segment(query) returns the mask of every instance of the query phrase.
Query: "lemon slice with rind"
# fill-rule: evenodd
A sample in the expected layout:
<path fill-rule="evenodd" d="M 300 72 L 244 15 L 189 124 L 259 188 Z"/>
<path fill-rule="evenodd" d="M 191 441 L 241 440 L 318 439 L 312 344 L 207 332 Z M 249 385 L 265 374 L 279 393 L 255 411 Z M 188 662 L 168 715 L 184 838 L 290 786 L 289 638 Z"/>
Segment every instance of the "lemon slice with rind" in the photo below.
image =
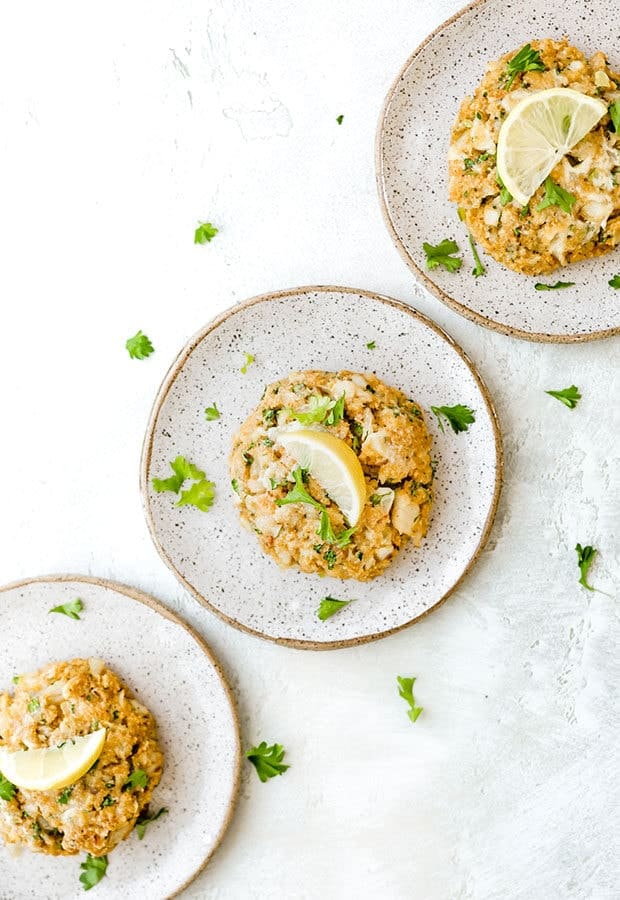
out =
<path fill-rule="evenodd" d="M 332 501 L 337 504 L 350 526 L 357 525 L 366 501 L 367 490 L 363 470 L 356 454 L 345 441 L 328 432 L 308 429 L 293 428 L 280 431 L 278 441 L 300 466 L 308 471 L 326 492 Z"/>
<path fill-rule="evenodd" d="M 511 111 L 501 126 L 497 148 L 497 170 L 503 184 L 518 204 L 525 206 L 538 188 L 545 180 L 563 156 L 571 150 L 600 120 L 607 112 L 607 105 L 600 100 L 568 88 L 554 88 L 535 92 L 521 100 Z"/>
<path fill-rule="evenodd" d="M 5 748 L 0 748 L 0 770 L 6 779 L 19 788 L 39 791 L 59 790 L 75 783 L 87 772 L 100 756 L 105 742 L 106 729 L 102 728 L 90 734 L 69 739 L 57 747 L 25 750 L 11 752 Z"/>

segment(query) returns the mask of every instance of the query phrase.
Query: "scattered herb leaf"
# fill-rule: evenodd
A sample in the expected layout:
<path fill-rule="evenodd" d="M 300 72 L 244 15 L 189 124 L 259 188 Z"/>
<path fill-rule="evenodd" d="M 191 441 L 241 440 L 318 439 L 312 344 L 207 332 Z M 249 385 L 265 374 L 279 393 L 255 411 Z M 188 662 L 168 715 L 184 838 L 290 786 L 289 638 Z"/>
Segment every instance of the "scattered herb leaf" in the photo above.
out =
<path fill-rule="evenodd" d="M 367 349 L 373 350 L 376 349 L 376 342 L 374 339 L 366 344 Z"/>
<path fill-rule="evenodd" d="M 587 582 L 589 570 L 598 552 L 596 549 L 589 545 L 583 546 L 578 542 L 575 548 L 578 558 L 578 566 L 580 570 L 579 584 L 591 592 L 597 590 Z"/>
<path fill-rule="evenodd" d="M 574 385 L 571 386 L 562 390 L 548 390 L 544 392 L 553 397 L 561 402 L 570 409 L 574 409 L 577 405 L 578 401 L 582 398 L 578 388 Z"/>
<path fill-rule="evenodd" d="M 545 189 L 545 196 L 541 202 L 536 208 L 537 211 L 541 211 L 551 206 L 557 206 L 570 215 L 572 207 L 575 203 L 577 198 L 573 195 L 554 182 L 551 177 L 547 177 L 544 183 Z"/>
<path fill-rule="evenodd" d="M 413 686 L 416 680 L 416 677 L 405 677 L 397 676 L 397 680 L 399 687 L 399 696 L 405 700 L 410 705 L 407 714 L 411 721 L 415 722 L 424 709 L 422 707 L 416 706 L 413 691 Z"/>
<path fill-rule="evenodd" d="M 472 270 L 472 274 L 476 277 L 480 276 L 485 274 L 486 270 L 480 259 L 478 252 L 471 233 L 468 236 L 471 249 L 474 257 L 475 265 L 474 269 Z"/>
<path fill-rule="evenodd" d="M 355 531 L 355 527 L 344 530 L 340 535 L 336 535 L 333 530 L 327 510 L 323 508 L 320 517 L 320 524 L 317 533 L 325 543 L 335 544 L 341 548 L 347 546 L 351 541 L 351 536 Z"/>
<path fill-rule="evenodd" d="M 468 430 L 468 426 L 475 422 L 475 411 L 464 405 L 458 404 L 452 407 L 446 406 L 437 407 L 431 406 L 432 411 L 436 417 L 441 430 L 444 431 L 443 423 L 442 419 L 445 419 L 455 433 L 464 432 Z"/>
<path fill-rule="evenodd" d="M 528 43 L 507 63 L 506 71 L 502 77 L 501 82 L 506 91 L 509 91 L 517 74 L 529 71 L 545 71 L 546 67 L 538 52 L 532 49 L 531 45 Z"/>
<path fill-rule="evenodd" d="M 276 501 L 276 505 L 280 506 L 291 503 L 307 503 L 319 509 L 323 510 L 323 506 L 310 495 L 306 489 L 304 483 L 304 471 L 301 467 L 297 467 L 292 473 L 295 481 L 295 485 L 284 498 L 281 498 Z"/>
<path fill-rule="evenodd" d="M 55 607 L 49 610 L 48 613 L 56 613 L 63 614 L 74 620 L 79 620 L 80 618 L 79 614 L 84 608 L 83 601 L 77 597 L 75 600 Z"/>
<path fill-rule="evenodd" d="M 283 745 L 275 744 L 269 747 L 264 740 L 258 746 L 250 748 L 245 754 L 246 758 L 255 766 L 259 778 L 263 783 L 275 776 L 283 774 L 290 766 L 282 763 L 285 753 Z"/>
<path fill-rule="evenodd" d="M 496 176 L 496 181 L 500 188 L 500 202 L 501 206 L 505 206 L 513 200 L 513 196 L 505 186 L 504 183 L 497 171 Z"/>
<path fill-rule="evenodd" d="M 611 278 L 608 283 L 611 287 L 616 289 L 620 289 L 620 275 L 616 275 Z"/>
<path fill-rule="evenodd" d="M 166 807 L 162 807 L 159 811 L 151 816 L 147 812 L 140 815 L 136 822 L 135 828 L 140 840 L 144 838 L 147 826 L 158 819 L 169 811 Z"/>
<path fill-rule="evenodd" d="M 575 283 L 558 281 L 551 285 L 543 283 L 537 282 L 534 286 L 536 291 L 550 291 L 569 288 L 575 285 Z"/>
<path fill-rule="evenodd" d="M 140 330 L 135 335 L 127 340 L 125 345 L 131 359 L 136 359 L 141 360 L 146 358 L 154 352 L 154 348 L 148 336 Z"/>
<path fill-rule="evenodd" d="M 246 374 L 249 366 L 255 362 L 255 356 L 247 352 L 244 352 L 244 356 L 245 360 L 244 363 L 240 369 L 241 374 Z"/>
<path fill-rule="evenodd" d="M 194 242 L 196 244 L 204 244 L 211 241 L 218 233 L 219 229 L 215 228 L 210 222 L 199 224 L 195 231 Z"/>
<path fill-rule="evenodd" d="M 435 246 L 425 242 L 423 244 L 423 249 L 426 256 L 427 269 L 431 270 L 441 265 L 450 272 L 454 272 L 461 268 L 462 262 L 460 258 L 450 255 L 459 251 L 458 244 L 454 241 L 449 239 L 445 239 Z"/>
<path fill-rule="evenodd" d="M 68 802 L 74 787 L 67 787 L 57 796 L 57 802 L 62 805 L 66 805 Z"/>
<path fill-rule="evenodd" d="M 354 600 L 339 600 L 330 596 L 327 596 L 320 601 L 320 605 L 316 612 L 317 616 L 321 621 L 325 621 Z"/>
<path fill-rule="evenodd" d="M 192 505 L 201 511 L 205 512 L 213 505 L 215 494 L 215 484 L 204 477 L 202 480 L 193 483 L 188 490 L 182 492 L 176 506 Z"/>
<path fill-rule="evenodd" d="M 32 697 L 27 706 L 28 712 L 32 714 L 40 710 L 40 700 L 36 697 Z"/>
<path fill-rule="evenodd" d="M 609 113 L 614 130 L 616 133 L 620 133 L 620 100 L 616 100 L 608 108 Z"/>
<path fill-rule="evenodd" d="M 94 857 L 87 853 L 86 861 L 79 866 L 82 871 L 79 879 L 85 890 L 89 890 L 100 882 L 106 873 L 108 862 L 107 856 L 98 857 Z"/>
<path fill-rule="evenodd" d="M 156 492 L 170 491 L 178 493 L 186 479 L 199 480 L 205 478 L 205 473 L 200 470 L 190 462 L 184 456 L 178 456 L 175 460 L 169 463 L 175 475 L 167 479 L 153 479 L 153 487 Z"/>
<path fill-rule="evenodd" d="M 14 796 L 17 789 L 15 785 L 13 784 L 0 773 L 0 799 L 1 799 L 7 802 L 13 799 Z"/>
<path fill-rule="evenodd" d="M 134 790 L 140 788 L 144 788 L 148 785 L 149 778 L 145 770 L 139 769 L 135 769 L 123 785 L 122 789 L 123 791 L 130 790 Z"/>
<path fill-rule="evenodd" d="M 214 404 L 210 407 L 205 408 L 205 417 L 206 421 L 212 421 L 216 420 L 220 418 L 220 413 L 217 408 L 216 403 L 212 403 Z"/>
<path fill-rule="evenodd" d="M 343 124 L 342 123 L 344 118 L 344 116 L 345 115 L 341 114 L 336 117 L 336 120 L 339 125 Z"/>

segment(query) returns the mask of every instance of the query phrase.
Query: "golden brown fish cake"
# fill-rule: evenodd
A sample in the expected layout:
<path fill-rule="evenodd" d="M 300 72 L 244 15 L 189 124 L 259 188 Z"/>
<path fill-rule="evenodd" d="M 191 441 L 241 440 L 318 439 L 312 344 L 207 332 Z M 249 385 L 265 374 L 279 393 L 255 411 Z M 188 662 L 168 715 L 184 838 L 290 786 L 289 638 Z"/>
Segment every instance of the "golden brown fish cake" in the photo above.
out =
<path fill-rule="evenodd" d="M 552 170 L 551 179 L 577 198 L 569 214 L 556 206 L 537 209 L 544 196 L 544 186 L 538 189 L 524 210 L 512 200 L 506 203 L 497 180 L 495 153 L 501 122 L 515 105 L 530 92 L 551 88 L 566 87 L 603 100 L 608 106 L 620 98 L 620 75 L 612 70 L 601 51 L 588 58 L 565 39 L 532 41 L 531 47 L 539 53 L 547 70 L 518 73 L 510 90 L 506 91 L 503 78 L 507 63 L 518 53 L 519 47 L 490 64 L 474 95 L 463 101 L 452 131 L 449 159 L 449 193 L 474 237 L 494 259 L 521 273 L 531 275 L 549 272 L 569 263 L 607 253 L 620 243 L 620 135 L 614 131 L 610 116 L 606 115 Z"/>
<path fill-rule="evenodd" d="M 22 845 L 33 851 L 56 855 L 72 855 L 82 851 L 97 856 L 105 855 L 131 833 L 141 812 L 145 810 L 162 774 L 163 756 L 157 738 L 155 721 L 151 713 L 135 699 L 116 675 L 98 659 L 74 659 L 67 662 L 51 663 L 34 673 L 19 676 L 14 693 L 0 693 L 0 745 L 14 751 L 58 746 L 62 742 L 104 727 L 106 738 L 101 755 L 93 767 L 71 787 L 65 790 L 40 791 L 17 789 L 11 801 L 0 800 L 0 835 L 6 844 Z M 144 787 L 128 788 L 126 784 L 130 775 L 138 770 L 145 773 L 147 781 Z"/>
<path fill-rule="evenodd" d="M 375 375 L 347 372 L 297 371 L 266 388 L 261 402 L 235 435 L 230 458 L 230 472 L 243 525 L 255 532 L 262 549 L 282 567 L 296 566 L 305 572 L 366 581 L 382 573 L 410 537 L 418 547 L 428 529 L 432 498 L 431 440 L 420 407 L 398 390 L 383 383 Z M 296 463 L 277 442 L 278 429 L 295 421 L 288 410 L 307 411 L 314 397 L 337 401 L 344 395 L 344 416 L 336 425 L 318 425 L 343 440 L 356 452 L 364 473 L 368 498 L 350 543 L 343 547 L 322 541 L 318 535 L 320 510 L 302 502 L 277 507 L 277 500 L 285 497 L 291 487 Z M 327 510 L 335 535 L 348 528 L 342 513 L 311 476 L 305 487 Z"/>

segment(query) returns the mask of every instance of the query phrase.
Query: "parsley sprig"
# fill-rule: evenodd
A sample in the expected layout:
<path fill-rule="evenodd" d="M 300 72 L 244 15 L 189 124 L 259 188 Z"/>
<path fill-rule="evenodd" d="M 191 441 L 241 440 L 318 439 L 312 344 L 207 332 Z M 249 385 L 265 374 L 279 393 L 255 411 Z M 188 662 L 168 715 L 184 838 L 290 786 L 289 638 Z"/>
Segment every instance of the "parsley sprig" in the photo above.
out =
<path fill-rule="evenodd" d="M 345 115 L 341 114 L 336 117 L 336 120 L 339 125 L 343 124 L 342 123 L 344 118 L 344 116 Z"/>
<path fill-rule="evenodd" d="M 529 71 L 545 71 L 547 68 L 541 58 L 539 52 L 534 50 L 528 42 L 507 64 L 506 70 L 500 82 L 507 92 L 509 91 L 517 74 Z"/>
<path fill-rule="evenodd" d="M 469 425 L 475 422 L 475 411 L 464 405 L 458 404 L 454 406 L 440 406 L 442 407 L 431 406 L 431 410 L 437 419 L 440 430 L 444 432 L 443 418 L 451 426 L 452 430 L 456 433 L 464 432 L 468 430 Z"/>
<path fill-rule="evenodd" d="M 205 408 L 205 417 L 206 421 L 212 421 L 216 420 L 220 418 L 220 413 L 217 407 L 215 401 L 212 406 Z"/>
<path fill-rule="evenodd" d="M 449 272 L 454 272 L 461 268 L 462 263 L 462 259 L 451 255 L 460 251 L 455 240 L 445 239 L 435 246 L 424 241 L 423 248 L 426 257 L 427 270 L 432 270 L 441 265 Z"/>
<path fill-rule="evenodd" d="M 292 503 L 306 503 L 322 510 L 324 509 L 323 505 L 318 501 L 313 498 L 305 488 L 306 471 L 298 466 L 292 473 L 295 483 L 295 485 L 284 498 L 279 498 L 276 502 L 277 507 Z"/>
<path fill-rule="evenodd" d="M 148 811 L 141 814 L 136 821 L 135 829 L 140 840 L 144 838 L 147 826 L 158 819 L 163 815 L 169 812 L 168 808 L 161 807 L 158 812 L 152 815 L 149 815 Z"/>
<path fill-rule="evenodd" d="M 578 558 L 577 562 L 580 572 L 579 584 L 589 591 L 595 591 L 596 589 L 588 583 L 588 574 L 591 567 L 598 552 L 595 548 L 590 545 L 583 546 L 578 542 L 575 548 Z"/>
<path fill-rule="evenodd" d="M 553 397 L 561 402 L 570 409 L 574 409 L 577 405 L 578 401 L 583 398 L 575 384 L 571 386 L 562 390 L 548 390 L 544 392 Z"/>
<path fill-rule="evenodd" d="M 325 598 L 321 599 L 320 604 L 316 612 L 317 617 L 323 622 L 351 603 L 356 601 L 352 600 L 340 600 L 327 595 Z"/>
<path fill-rule="evenodd" d="M 536 291 L 550 291 L 569 288 L 576 285 L 575 283 L 558 281 L 553 284 L 548 284 L 537 282 L 534 286 Z"/>
<path fill-rule="evenodd" d="M 620 275 L 614 275 L 608 282 L 609 286 L 616 289 L 620 289 Z"/>
<path fill-rule="evenodd" d="M 416 677 L 405 677 L 397 676 L 397 680 L 399 687 L 399 696 L 407 702 L 410 708 L 408 709 L 407 714 L 411 721 L 415 722 L 422 712 L 423 708 L 416 705 L 413 689 Z"/>
<path fill-rule="evenodd" d="M 94 857 L 87 853 L 86 861 L 79 866 L 82 871 L 79 879 L 85 890 L 89 890 L 98 884 L 106 874 L 108 864 L 108 860 L 107 856 L 98 857 Z"/>
<path fill-rule="evenodd" d="M 152 479 L 153 488 L 157 492 L 169 491 L 178 494 L 187 479 L 192 479 L 194 482 L 189 489 L 182 492 L 176 506 L 192 505 L 202 511 L 207 511 L 213 504 L 215 496 L 215 484 L 207 479 L 204 472 L 200 470 L 183 456 L 179 456 L 169 464 L 175 474 L 166 479 Z"/>
<path fill-rule="evenodd" d="M 320 524 L 317 533 L 324 542 L 335 544 L 342 549 L 351 542 L 351 537 L 355 531 L 355 526 L 345 530 L 338 535 L 334 533 L 330 518 L 327 510 L 322 508 L 320 519 Z"/>
<path fill-rule="evenodd" d="M 282 763 L 285 753 L 285 751 L 282 745 L 276 744 L 270 746 L 264 741 L 257 746 L 253 747 L 246 751 L 245 756 L 255 767 L 260 781 L 264 783 L 271 778 L 284 773 L 290 766 Z"/>
<path fill-rule="evenodd" d="M 136 359 L 141 360 L 146 358 L 154 352 L 154 348 L 148 336 L 139 330 L 135 335 L 127 340 L 125 345 L 131 359 Z"/>
<path fill-rule="evenodd" d="M 17 789 L 15 785 L 13 784 L 0 773 L 0 799 L 8 802 L 13 799 Z"/>
<path fill-rule="evenodd" d="M 217 234 L 219 230 L 209 222 L 199 224 L 195 231 L 194 240 L 194 244 L 204 244 L 210 242 Z"/>
<path fill-rule="evenodd" d="M 244 352 L 244 362 L 240 369 L 241 374 L 246 374 L 250 365 L 252 365 L 255 361 L 255 356 L 247 352 Z"/>
<path fill-rule="evenodd" d="M 77 620 L 81 619 L 79 613 L 83 611 L 84 607 L 83 601 L 77 597 L 76 599 L 70 602 L 56 606 L 48 611 L 48 613 L 57 613 L 65 615 L 72 619 Z"/>
<path fill-rule="evenodd" d="M 537 211 L 541 211 L 551 206 L 557 206 L 567 213 L 571 213 L 572 207 L 575 203 L 577 198 L 573 195 L 554 182 L 551 177 L 547 177 L 544 183 L 545 191 L 545 195 L 542 201 L 536 208 Z"/>
<path fill-rule="evenodd" d="M 616 100 L 609 106 L 608 110 L 613 128 L 616 133 L 620 133 L 620 100 Z"/>
<path fill-rule="evenodd" d="M 344 392 L 339 399 L 334 400 L 327 396 L 311 395 L 308 401 L 308 409 L 304 410 L 295 410 L 287 408 L 288 414 L 304 425 L 315 424 L 337 425 L 344 416 L 345 395 Z"/>
<path fill-rule="evenodd" d="M 149 779 L 145 770 L 139 769 L 135 769 L 122 786 L 122 791 L 141 789 L 145 788 L 147 786 Z"/>
<path fill-rule="evenodd" d="M 486 270 L 480 259 L 478 252 L 471 233 L 468 236 L 470 245 L 474 259 L 475 265 L 472 273 L 474 277 L 478 277 L 485 274 Z"/>

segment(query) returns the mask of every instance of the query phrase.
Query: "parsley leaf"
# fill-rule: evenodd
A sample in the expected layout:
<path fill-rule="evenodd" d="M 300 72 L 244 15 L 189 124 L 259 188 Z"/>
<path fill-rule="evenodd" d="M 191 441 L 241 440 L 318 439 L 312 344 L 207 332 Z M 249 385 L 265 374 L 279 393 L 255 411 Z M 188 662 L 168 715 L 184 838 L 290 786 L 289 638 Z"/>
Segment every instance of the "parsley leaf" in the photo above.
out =
<path fill-rule="evenodd" d="M 244 352 L 245 361 L 240 370 L 241 374 L 246 374 L 249 366 L 255 362 L 255 356 L 247 352 Z"/>
<path fill-rule="evenodd" d="M 220 418 L 220 413 L 215 403 L 213 403 L 213 406 L 205 408 L 205 417 L 206 421 L 212 421 L 216 420 Z"/>
<path fill-rule="evenodd" d="M 14 796 L 17 789 L 15 785 L 13 784 L 0 773 L 0 799 L 1 799 L 7 802 L 13 799 Z"/>
<path fill-rule="evenodd" d="M 232 479 L 231 482 L 231 486 L 234 491 L 238 494 L 239 494 L 239 487 L 238 480 L 236 479 Z"/>
<path fill-rule="evenodd" d="M 57 796 L 57 802 L 62 805 L 66 805 L 68 802 L 74 787 L 67 787 Z"/>
<path fill-rule="evenodd" d="M 445 239 L 435 246 L 425 242 L 423 244 L 423 249 L 426 256 L 427 269 L 432 270 L 441 264 L 447 271 L 454 272 L 461 268 L 462 259 L 449 255 L 460 251 L 455 241 L 449 239 Z"/>
<path fill-rule="evenodd" d="M 170 465 L 175 475 L 167 479 L 153 479 L 153 487 L 156 492 L 170 491 L 178 493 L 186 479 L 200 480 L 205 478 L 205 473 L 200 470 L 186 459 L 184 456 L 178 456 Z"/>
<path fill-rule="evenodd" d="M 536 291 L 550 291 L 569 288 L 575 285 L 575 283 L 559 281 L 552 285 L 541 283 L 536 283 L 534 286 Z"/>
<path fill-rule="evenodd" d="M 275 505 L 280 506 L 291 503 L 307 503 L 319 509 L 323 510 L 322 504 L 317 501 L 309 494 L 304 485 L 304 471 L 300 466 L 292 472 L 295 482 L 295 487 L 290 490 L 286 497 L 277 500 Z"/>
<path fill-rule="evenodd" d="M 147 812 L 140 815 L 136 822 L 135 828 L 140 840 L 144 838 L 147 826 L 149 824 L 155 821 L 170 810 L 162 806 L 159 811 L 151 816 Z"/>
<path fill-rule="evenodd" d="M 366 344 L 367 349 L 373 350 L 376 349 L 376 341 L 372 340 Z"/>
<path fill-rule="evenodd" d="M 89 890 L 98 884 L 106 874 L 108 864 L 108 860 L 107 856 L 98 857 L 94 857 L 87 853 L 86 861 L 81 864 L 79 868 L 83 870 L 79 879 L 85 890 Z"/>
<path fill-rule="evenodd" d="M 572 207 L 576 201 L 576 197 L 558 185 L 548 176 L 544 182 L 545 190 L 545 196 L 541 202 L 536 208 L 537 211 L 541 211 L 551 206 L 557 206 L 570 215 Z"/>
<path fill-rule="evenodd" d="M 28 712 L 32 714 L 40 710 L 40 700 L 36 697 L 32 697 L 27 706 Z"/>
<path fill-rule="evenodd" d="M 344 116 L 345 115 L 341 114 L 336 117 L 336 120 L 339 125 L 343 124 L 342 123 L 344 118 Z"/>
<path fill-rule="evenodd" d="M 215 484 L 204 478 L 199 481 L 194 482 L 189 489 L 182 492 L 176 506 L 192 505 L 201 511 L 205 512 L 213 505 L 215 494 Z"/>
<path fill-rule="evenodd" d="M 75 600 L 55 607 L 49 610 L 48 613 L 58 613 L 63 614 L 75 620 L 80 620 L 79 612 L 83 611 L 84 607 L 82 600 L 77 597 Z"/>
<path fill-rule="evenodd" d="M 506 71 L 502 77 L 501 82 L 506 91 L 509 91 L 517 74 L 529 71 L 545 71 L 546 67 L 542 60 L 538 51 L 534 51 L 528 42 L 507 64 Z"/>
<path fill-rule="evenodd" d="M 300 423 L 305 425 L 319 423 L 323 422 L 329 410 L 333 407 L 335 402 L 327 396 L 312 395 L 309 399 L 308 404 L 308 409 L 299 411 L 288 408 L 287 412 Z"/>
<path fill-rule="evenodd" d="M 497 171 L 496 176 L 496 181 L 500 188 L 500 203 L 502 207 L 506 205 L 514 199 L 512 195 L 505 186 L 504 183 Z"/>
<path fill-rule="evenodd" d="M 334 533 L 327 510 L 323 508 L 321 512 L 319 530 L 318 528 L 317 533 L 324 542 L 335 544 L 341 548 L 347 546 L 351 541 L 351 536 L 356 531 L 355 527 L 350 528 L 345 530 L 338 536 Z"/>
<path fill-rule="evenodd" d="M 612 278 L 608 283 L 611 287 L 616 289 L 620 289 L 620 275 L 616 275 L 612 277 Z"/>
<path fill-rule="evenodd" d="M 320 605 L 316 612 L 317 616 L 321 621 L 325 621 L 350 603 L 356 601 L 352 600 L 339 600 L 330 596 L 327 596 L 320 601 Z"/>
<path fill-rule="evenodd" d="M 553 397 L 561 402 L 570 409 L 574 409 L 577 405 L 578 402 L 582 397 L 578 389 L 574 384 L 569 387 L 560 391 L 550 390 L 544 392 Z"/>
<path fill-rule="evenodd" d="M 620 100 L 616 100 L 609 106 L 608 110 L 615 133 L 620 133 Z"/>
<path fill-rule="evenodd" d="M 219 229 L 215 228 L 210 222 L 199 224 L 195 231 L 194 242 L 196 244 L 204 244 L 211 241 L 218 233 Z"/>
<path fill-rule="evenodd" d="M 337 425 L 342 419 L 344 415 L 345 401 L 345 394 L 343 393 L 339 399 L 331 402 L 333 404 L 329 410 L 324 423 L 329 426 Z"/>
<path fill-rule="evenodd" d="M 442 433 L 444 430 L 442 418 L 444 418 L 455 433 L 463 432 L 467 431 L 469 424 L 475 423 L 475 411 L 464 405 L 458 404 L 452 407 L 446 406 L 437 407 L 431 405 L 431 410 L 435 415 Z"/>
<path fill-rule="evenodd" d="M 471 233 L 470 233 L 468 237 L 473 256 L 474 256 L 475 266 L 472 272 L 475 278 L 485 274 L 486 270 L 484 266 L 481 261 Z"/>
<path fill-rule="evenodd" d="M 122 791 L 130 790 L 134 790 L 138 788 L 144 788 L 147 786 L 149 779 L 145 770 L 139 769 L 135 769 L 131 774 L 122 787 Z"/>
<path fill-rule="evenodd" d="M 274 776 L 283 774 L 290 766 L 282 763 L 285 753 L 283 745 L 275 744 L 269 747 L 264 740 L 257 747 L 253 747 L 248 750 L 245 755 L 248 760 L 255 766 L 259 779 L 263 783 Z"/>
<path fill-rule="evenodd" d="M 578 565 L 580 572 L 579 584 L 588 590 L 593 591 L 597 590 L 588 583 L 587 579 L 590 568 L 598 551 L 590 545 L 584 547 L 578 542 L 575 548 L 578 558 Z"/>
<path fill-rule="evenodd" d="M 135 359 L 142 360 L 149 356 L 154 352 L 154 348 L 149 338 L 140 329 L 135 335 L 127 340 L 125 345 L 131 359 Z"/>
<path fill-rule="evenodd" d="M 413 692 L 413 686 L 416 680 L 416 677 L 405 677 L 397 676 L 397 680 L 399 687 L 399 696 L 405 700 L 409 704 L 410 708 L 406 713 L 412 722 L 415 722 L 424 709 L 415 705 L 415 698 Z"/>

